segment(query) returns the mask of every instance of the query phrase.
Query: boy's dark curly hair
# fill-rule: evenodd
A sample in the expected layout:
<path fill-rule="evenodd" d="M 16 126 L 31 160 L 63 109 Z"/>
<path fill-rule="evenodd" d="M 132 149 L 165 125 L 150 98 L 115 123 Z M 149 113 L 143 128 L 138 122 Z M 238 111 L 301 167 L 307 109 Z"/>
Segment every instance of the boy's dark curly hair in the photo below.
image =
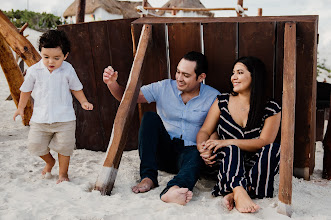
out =
<path fill-rule="evenodd" d="M 41 48 L 55 48 L 60 47 L 64 55 L 65 55 L 70 52 L 70 42 L 67 37 L 64 31 L 58 30 L 50 30 L 42 34 L 39 40 L 39 51 L 41 51 Z"/>

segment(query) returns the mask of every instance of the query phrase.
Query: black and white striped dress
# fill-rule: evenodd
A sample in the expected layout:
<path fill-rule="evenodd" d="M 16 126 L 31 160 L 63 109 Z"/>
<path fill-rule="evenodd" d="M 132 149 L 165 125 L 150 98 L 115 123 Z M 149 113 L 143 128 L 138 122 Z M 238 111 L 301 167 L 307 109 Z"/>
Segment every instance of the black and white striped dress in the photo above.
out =
<path fill-rule="evenodd" d="M 220 148 L 217 152 L 217 158 L 219 170 L 217 178 L 218 178 L 218 182 L 214 187 L 212 193 L 214 196 L 225 195 L 232 192 L 233 189 L 237 186 L 243 186 L 249 193 L 252 198 L 256 198 L 273 197 L 273 190 L 274 176 L 278 173 L 280 154 L 280 145 L 276 143 L 272 143 L 263 147 L 257 152 L 247 152 L 234 145 Z M 261 126 L 250 130 L 243 128 L 236 123 L 231 116 L 228 107 L 229 98 L 230 94 L 225 93 L 218 96 L 218 105 L 221 112 L 217 130 L 220 139 L 258 139 L 264 125 L 265 119 L 282 111 L 278 103 L 274 101 L 268 101 L 265 107 Z"/>

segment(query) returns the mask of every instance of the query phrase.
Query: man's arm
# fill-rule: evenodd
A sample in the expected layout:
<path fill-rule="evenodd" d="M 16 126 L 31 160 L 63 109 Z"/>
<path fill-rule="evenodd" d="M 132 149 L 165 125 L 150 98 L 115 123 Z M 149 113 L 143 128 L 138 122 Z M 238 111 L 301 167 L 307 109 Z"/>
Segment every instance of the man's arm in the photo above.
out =
<path fill-rule="evenodd" d="M 113 96 L 119 101 L 121 101 L 125 90 L 125 88 L 121 86 L 117 83 L 118 73 L 117 71 L 113 71 L 115 70 L 110 66 L 108 66 L 108 67 L 104 69 L 103 78 L 104 83 L 105 83 Z M 144 96 L 142 92 L 140 91 L 138 96 L 137 103 L 147 103 L 147 101 Z"/>

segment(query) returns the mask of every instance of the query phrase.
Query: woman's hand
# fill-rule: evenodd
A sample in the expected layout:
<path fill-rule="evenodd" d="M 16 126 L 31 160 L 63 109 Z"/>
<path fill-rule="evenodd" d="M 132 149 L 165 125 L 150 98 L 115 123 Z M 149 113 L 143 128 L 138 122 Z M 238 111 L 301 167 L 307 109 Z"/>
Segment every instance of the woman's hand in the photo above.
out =
<path fill-rule="evenodd" d="M 206 165 L 211 166 L 217 161 L 213 161 L 213 160 L 216 156 L 216 154 L 214 155 L 212 154 L 212 150 L 209 150 L 206 148 L 205 147 L 206 142 L 202 142 L 204 143 L 201 143 L 201 148 L 198 148 L 201 150 L 199 150 L 201 158 L 202 158 Z"/>
<path fill-rule="evenodd" d="M 204 148 L 205 149 L 212 151 L 214 153 L 216 153 L 217 150 L 222 147 L 224 147 L 230 145 L 226 143 L 226 140 L 214 140 L 208 139 L 210 140 L 207 140 L 205 145 Z"/>

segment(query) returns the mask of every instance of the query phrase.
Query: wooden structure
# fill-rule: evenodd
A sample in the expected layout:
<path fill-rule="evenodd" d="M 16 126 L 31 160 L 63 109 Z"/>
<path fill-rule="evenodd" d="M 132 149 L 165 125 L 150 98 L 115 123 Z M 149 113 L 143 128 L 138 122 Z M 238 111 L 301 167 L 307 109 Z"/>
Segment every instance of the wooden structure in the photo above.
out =
<path fill-rule="evenodd" d="M 331 180 L 331 132 L 330 134 L 331 130 L 331 108 L 328 109 L 330 109 L 328 123 L 327 130 L 323 141 L 324 151 L 323 166 L 323 170 L 322 177 L 326 179 Z M 331 102 L 331 97 L 330 99 L 330 104 Z"/>
<path fill-rule="evenodd" d="M 250 55 L 259 57 L 266 65 L 268 73 L 266 78 L 267 94 L 277 100 L 281 101 L 283 88 L 283 72 L 293 73 L 297 72 L 296 85 L 292 79 L 290 88 L 295 89 L 295 98 L 293 92 L 289 92 L 292 105 L 295 99 L 295 114 L 289 106 L 284 106 L 288 113 L 282 115 L 284 123 L 294 114 L 295 118 L 294 130 L 289 128 L 294 133 L 294 159 L 293 163 L 294 175 L 308 179 L 314 168 L 315 138 L 317 37 L 317 30 L 318 16 L 289 16 L 283 17 L 205 18 L 153 18 L 147 17 L 138 19 L 110 21 L 61 26 L 58 28 L 66 31 L 72 42 L 73 50 L 68 60 L 72 63 L 85 87 L 89 99 L 95 106 L 93 113 L 88 116 L 79 108 L 75 108 L 78 118 L 77 147 L 98 150 L 106 150 L 119 102 L 112 97 L 107 87 L 102 81 L 102 73 L 105 66 L 112 65 L 119 73 L 119 84 L 126 85 L 133 59 L 132 51 L 136 48 L 143 24 L 149 24 L 152 28 L 152 35 L 148 45 L 141 71 L 143 79 L 142 84 L 146 84 L 174 76 L 177 63 L 184 54 L 192 50 L 201 51 L 208 57 L 209 67 L 206 83 L 221 91 L 226 91 L 230 88 L 228 83 L 232 70 L 232 64 L 235 59 L 242 56 Z M 98 180 L 97 188 L 107 195 L 111 192 L 116 175 L 115 168 L 119 158 L 105 162 L 107 175 L 102 175 Z M 125 149 L 137 149 L 137 135 L 139 124 L 138 110 L 136 109 L 130 121 L 129 129 L 121 131 L 129 136 Z M 291 184 L 284 176 L 288 177 L 292 171 L 291 167 L 287 166 L 281 175 L 286 184 L 281 185 L 281 202 L 288 206 L 291 202 Z M 291 153 L 291 138 L 290 133 L 282 143 Z M 290 22 L 293 28 L 288 28 L 289 36 L 284 38 L 285 24 Z M 141 105 L 141 111 L 151 110 L 155 107 L 148 105 Z M 116 139 L 121 138 L 113 135 L 108 146 L 112 146 Z M 291 65 L 286 67 L 287 59 L 291 61 Z M 124 146 L 118 146 L 117 151 L 121 151 Z M 286 51 L 293 52 L 289 55 L 285 55 Z M 112 150 L 108 149 L 108 157 Z M 91 62 L 81 62 L 87 59 Z M 117 133 L 115 126 L 113 132 Z"/>

